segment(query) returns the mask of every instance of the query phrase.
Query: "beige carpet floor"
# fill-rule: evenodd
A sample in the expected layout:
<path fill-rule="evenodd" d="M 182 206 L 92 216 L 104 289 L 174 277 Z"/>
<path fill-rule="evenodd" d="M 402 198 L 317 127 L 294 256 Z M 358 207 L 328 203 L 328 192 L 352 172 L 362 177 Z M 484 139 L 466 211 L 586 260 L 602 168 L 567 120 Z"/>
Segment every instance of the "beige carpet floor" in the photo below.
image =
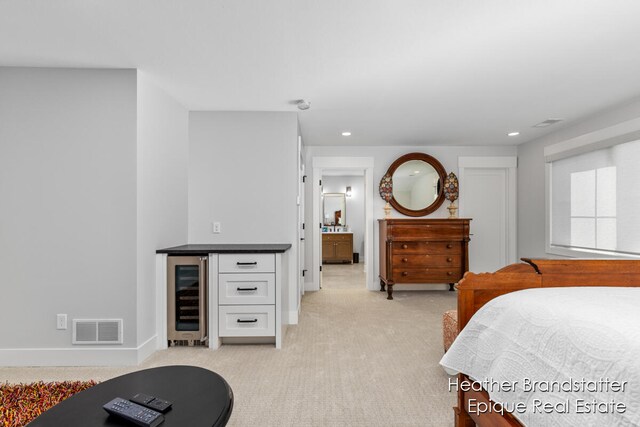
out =
<path fill-rule="evenodd" d="M 348 265 L 325 265 L 323 276 L 323 290 L 304 295 L 299 324 L 287 328 L 282 351 L 267 345 L 226 345 L 216 352 L 201 348 L 173 348 L 158 352 L 138 367 L 60 368 L 0 368 L 0 381 L 17 382 L 94 379 L 100 381 L 135 370 L 170 364 L 187 364 L 199 366 L 218 372 L 230 383 L 235 395 L 235 404 L 229 426 L 453 426 L 454 393 L 447 392 L 447 376 L 437 364 L 442 355 L 441 317 L 443 312 L 456 306 L 456 293 L 446 291 L 395 291 L 393 301 L 386 300 L 386 293 L 365 291 L 363 264 Z"/>

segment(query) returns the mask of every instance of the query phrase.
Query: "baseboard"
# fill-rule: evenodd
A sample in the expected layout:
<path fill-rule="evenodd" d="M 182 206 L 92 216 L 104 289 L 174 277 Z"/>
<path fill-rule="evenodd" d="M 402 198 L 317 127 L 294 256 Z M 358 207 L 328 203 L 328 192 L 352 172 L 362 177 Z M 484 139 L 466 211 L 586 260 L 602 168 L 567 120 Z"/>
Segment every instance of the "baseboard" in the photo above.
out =
<path fill-rule="evenodd" d="M 141 363 L 153 354 L 157 349 L 157 335 L 154 335 L 143 343 L 137 347 L 137 364 Z"/>
<path fill-rule="evenodd" d="M 316 288 L 315 287 L 313 281 L 306 281 L 305 280 L 304 285 L 305 292 L 310 291 L 310 292 L 319 290 Z"/>
<path fill-rule="evenodd" d="M 292 311 L 286 312 L 284 311 L 282 312 L 283 320 L 282 318 L 282 323 L 291 325 L 292 324 L 298 324 L 298 312 L 299 311 L 296 310 Z"/>
<path fill-rule="evenodd" d="M 0 349 L 0 366 L 7 367 L 30 366 L 136 366 L 156 351 L 156 337 L 155 335 L 136 348 L 90 348 L 86 347 L 78 348 L 31 348 L 9 349 Z"/>

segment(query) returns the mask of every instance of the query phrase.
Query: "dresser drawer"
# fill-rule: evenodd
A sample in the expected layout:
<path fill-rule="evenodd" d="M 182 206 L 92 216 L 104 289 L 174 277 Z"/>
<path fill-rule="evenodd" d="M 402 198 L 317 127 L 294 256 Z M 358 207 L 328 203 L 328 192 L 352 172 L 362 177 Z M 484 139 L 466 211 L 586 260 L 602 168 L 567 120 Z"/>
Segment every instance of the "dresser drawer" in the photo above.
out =
<path fill-rule="evenodd" d="M 393 265 L 399 268 L 415 268 L 430 267 L 455 268 L 459 270 L 462 263 L 461 255 L 457 254 L 443 255 L 435 254 L 403 254 L 393 255 L 393 260 L 392 258 Z"/>
<path fill-rule="evenodd" d="M 462 239 L 464 235 L 464 229 L 459 223 L 445 224 L 441 223 L 439 224 L 417 224 L 413 225 L 409 224 L 394 225 L 390 227 L 391 229 L 389 234 L 393 234 L 394 238 L 400 240 L 404 238 L 414 239 L 428 239 L 445 240 L 449 239 L 453 240 L 458 239 Z"/>
<path fill-rule="evenodd" d="M 218 290 L 219 294 L 219 304 L 227 304 L 246 305 L 263 304 L 261 305 L 275 304 L 275 275 L 272 273 L 251 273 L 247 274 L 238 273 L 234 274 L 219 274 Z"/>
<path fill-rule="evenodd" d="M 259 272 L 275 272 L 275 254 L 221 254 L 219 257 L 219 273 L 236 273 Z"/>
<path fill-rule="evenodd" d="M 440 267 L 416 269 L 403 269 L 399 267 L 393 269 L 392 275 L 395 282 L 400 283 L 453 283 L 459 281 L 462 277 L 463 273 L 460 267 L 454 268 L 446 268 Z"/>
<path fill-rule="evenodd" d="M 231 305 L 221 305 L 219 308 L 219 337 L 241 337 L 248 336 L 252 337 L 261 336 L 275 336 L 275 307 L 272 305 L 235 306 Z"/>
<path fill-rule="evenodd" d="M 439 241 L 435 242 L 425 241 L 394 241 L 392 244 L 392 254 L 394 255 L 427 254 L 458 255 L 462 254 L 462 242 L 458 241 Z"/>

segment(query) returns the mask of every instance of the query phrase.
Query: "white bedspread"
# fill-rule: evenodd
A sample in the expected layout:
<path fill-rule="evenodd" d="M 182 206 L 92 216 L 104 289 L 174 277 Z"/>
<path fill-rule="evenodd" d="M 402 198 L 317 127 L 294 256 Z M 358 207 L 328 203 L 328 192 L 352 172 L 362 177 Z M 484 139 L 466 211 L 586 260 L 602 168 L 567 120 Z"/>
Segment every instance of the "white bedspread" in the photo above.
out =
<path fill-rule="evenodd" d="M 524 425 L 532 427 L 575 426 L 640 426 L 640 288 L 600 287 L 558 288 L 530 289 L 504 295 L 489 302 L 477 312 L 455 341 L 440 363 L 449 374 L 461 372 L 479 381 L 484 381 L 492 401 L 506 403 L 508 410 L 518 403 L 526 410 L 513 413 Z M 495 385 L 503 381 L 516 384 L 510 392 L 508 386 Z M 614 382 L 618 382 L 624 389 L 618 391 Z M 595 409 L 591 404 L 601 402 Z M 619 404 L 627 406 L 623 411 Z"/>

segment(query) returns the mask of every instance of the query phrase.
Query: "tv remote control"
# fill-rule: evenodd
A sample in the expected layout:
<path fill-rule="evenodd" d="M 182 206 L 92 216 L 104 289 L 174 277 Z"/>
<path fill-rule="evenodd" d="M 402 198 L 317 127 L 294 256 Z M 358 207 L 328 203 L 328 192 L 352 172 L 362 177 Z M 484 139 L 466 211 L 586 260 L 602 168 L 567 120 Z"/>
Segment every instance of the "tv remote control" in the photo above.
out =
<path fill-rule="evenodd" d="M 164 421 L 164 416 L 160 413 L 119 397 L 102 406 L 109 414 L 116 416 L 142 427 L 156 427 Z"/>
<path fill-rule="evenodd" d="M 141 393 L 138 393 L 130 399 L 131 401 L 147 407 L 154 410 L 162 413 L 166 413 L 171 407 L 172 403 L 168 401 L 152 396 Z"/>

